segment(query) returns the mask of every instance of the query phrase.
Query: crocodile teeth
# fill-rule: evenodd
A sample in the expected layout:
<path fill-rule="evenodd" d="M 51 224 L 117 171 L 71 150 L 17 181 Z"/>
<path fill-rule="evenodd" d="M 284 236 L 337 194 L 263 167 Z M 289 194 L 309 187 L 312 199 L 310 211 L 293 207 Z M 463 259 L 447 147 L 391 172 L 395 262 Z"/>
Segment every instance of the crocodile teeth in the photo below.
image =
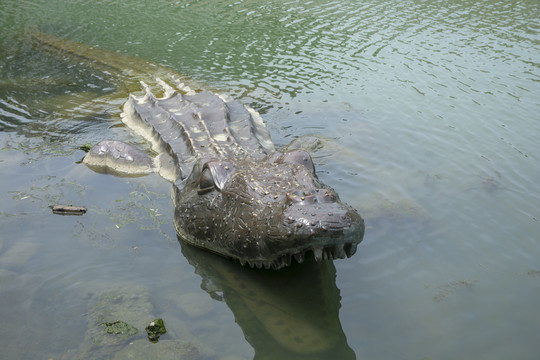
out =
<path fill-rule="evenodd" d="M 284 266 L 290 266 L 291 262 L 291 255 L 284 255 L 281 259 L 281 265 Z"/>
<path fill-rule="evenodd" d="M 351 244 L 345 244 L 344 248 L 345 254 L 346 252 L 347 257 L 351 257 L 356 252 L 358 244 L 354 243 L 349 243 Z"/>
<path fill-rule="evenodd" d="M 330 249 L 328 248 L 324 248 L 323 251 L 322 256 L 323 260 L 333 259 L 332 258 L 332 254 L 331 256 Z"/>
<path fill-rule="evenodd" d="M 322 260 L 323 253 L 323 249 L 319 247 L 317 248 L 313 248 L 313 253 L 316 261 L 318 262 Z"/>
<path fill-rule="evenodd" d="M 264 261 L 260 262 L 261 264 L 261 268 L 263 267 L 268 270 L 271 269 L 276 270 L 291 265 L 292 256 L 290 255 L 284 255 L 279 258 L 275 259 L 272 261 Z M 254 262 L 256 266 L 259 267 L 258 262 Z"/>
<path fill-rule="evenodd" d="M 343 245 L 338 245 L 324 248 L 322 247 L 315 247 L 312 249 L 314 257 L 317 262 L 324 260 L 330 260 L 351 257 L 356 252 L 358 243 L 350 243 Z M 305 258 L 305 252 L 301 252 L 293 255 L 287 254 L 271 261 L 247 260 L 240 259 L 240 263 L 245 266 L 246 262 L 251 268 L 257 268 L 274 269 L 274 270 L 283 268 L 291 265 L 293 259 L 300 264 L 304 262 Z"/>
<path fill-rule="evenodd" d="M 346 254 L 343 246 L 341 245 L 337 245 L 335 249 L 335 258 L 337 258 L 342 259 L 346 257 Z"/>

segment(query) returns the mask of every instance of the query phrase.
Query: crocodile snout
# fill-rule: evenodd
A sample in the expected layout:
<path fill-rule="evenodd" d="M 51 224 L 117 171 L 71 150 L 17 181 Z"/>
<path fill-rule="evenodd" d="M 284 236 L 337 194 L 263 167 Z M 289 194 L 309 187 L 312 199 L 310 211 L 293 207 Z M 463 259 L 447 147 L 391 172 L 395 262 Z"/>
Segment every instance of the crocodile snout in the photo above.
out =
<path fill-rule="evenodd" d="M 329 189 L 317 189 L 310 191 L 297 191 L 287 194 L 287 201 L 289 205 L 295 205 L 295 204 L 308 206 L 318 204 L 333 203 L 338 201 L 338 196 L 333 190 Z"/>
<path fill-rule="evenodd" d="M 297 248 L 303 248 L 303 252 L 312 251 L 317 260 L 324 258 L 332 259 L 349 257 L 353 255 L 356 250 L 357 244 L 362 241 L 365 228 L 364 221 L 355 209 L 341 202 L 335 192 L 330 189 L 317 189 L 310 192 L 297 192 L 287 195 L 288 206 L 283 215 L 289 229 L 288 236 L 295 243 Z"/>

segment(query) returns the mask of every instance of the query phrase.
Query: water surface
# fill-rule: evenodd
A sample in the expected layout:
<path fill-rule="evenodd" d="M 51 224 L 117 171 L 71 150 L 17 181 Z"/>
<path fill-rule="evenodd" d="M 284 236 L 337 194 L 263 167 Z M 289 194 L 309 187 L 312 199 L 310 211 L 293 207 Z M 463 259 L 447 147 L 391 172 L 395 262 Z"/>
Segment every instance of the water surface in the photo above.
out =
<path fill-rule="evenodd" d="M 169 332 L 159 344 L 180 339 L 195 345 L 202 358 L 263 358 L 272 350 L 263 344 L 273 336 L 244 313 L 229 269 L 210 256 L 191 255 L 177 241 L 172 223 L 171 185 L 157 176 L 127 179 L 94 173 L 76 162 L 85 154 L 77 147 L 109 137 L 142 143 L 118 125 L 122 98 L 104 102 L 102 97 L 116 92 L 118 85 L 100 70 L 43 51 L 24 36 L 33 29 L 162 64 L 213 89 L 235 97 L 262 113 L 275 142 L 282 146 L 301 134 L 322 136 L 325 146 L 313 154 L 320 178 L 366 217 L 366 237 L 353 258 L 337 261 L 322 273 L 321 308 L 338 320 L 336 348 L 318 357 L 386 359 L 534 359 L 538 357 L 540 278 L 540 156 L 540 5 L 537 0 L 511 1 L 165 1 L 2 1 L 0 19 L 0 244 L 0 315 L 5 325 L 0 330 L 2 353 L 8 358 L 43 358 L 66 359 L 88 356 L 88 340 L 95 304 L 111 291 L 144 294 L 130 304 L 148 317 L 164 317 Z M 57 203 L 73 203 L 90 209 L 83 217 L 53 217 L 48 206 Z M 241 281 L 271 299 L 281 292 L 279 285 L 259 286 L 252 275 Z M 104 347 L 110 354 L 96 352 L 94 357 L 122 356 L 121 347 Z M 281 358 L 311 358 L 282 349 Z M 283 293 L 284 302 L 296 303 L 294 295 Z"/>

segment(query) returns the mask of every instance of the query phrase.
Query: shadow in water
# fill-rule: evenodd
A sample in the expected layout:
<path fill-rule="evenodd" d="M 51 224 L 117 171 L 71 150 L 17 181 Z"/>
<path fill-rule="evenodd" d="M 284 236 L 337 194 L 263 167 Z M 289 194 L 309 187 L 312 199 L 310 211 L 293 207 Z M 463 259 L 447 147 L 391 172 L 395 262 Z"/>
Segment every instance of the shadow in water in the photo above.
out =
<path fill-rule="evenodd" d="M 180 240 L 183 253 L 202 280 L 201 286 L 213 299 L 225 302 L 231 310 L 246 339 L 255 350 L 255 359 L 356 359 L 354 351 L 349 347 L 339 319 L 340 295 L 335 282 L 336 271 L 332 261 L 317 263 L 311 258 L 302 263 L 277 271 L 246 268 L 221 257 L 186 244 Z"/>

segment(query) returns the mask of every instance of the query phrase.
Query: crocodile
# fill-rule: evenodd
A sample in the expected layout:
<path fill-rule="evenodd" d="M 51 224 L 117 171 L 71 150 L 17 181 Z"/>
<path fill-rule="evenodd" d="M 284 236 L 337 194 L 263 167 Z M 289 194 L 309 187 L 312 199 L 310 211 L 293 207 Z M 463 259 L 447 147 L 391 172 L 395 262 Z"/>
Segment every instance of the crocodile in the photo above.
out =
<path fill-rule="evenodd" d="M 99 171 L 133 175 L 157 172 L 173 183 L 174 223 L 179 238 L 188 244 L 208 250 L 251 267 L 271 269 L 280 269 L 295 262 L 302 263 L 306 256 L 313 256 L 315 260 L 347 258 L 353 255 L 364 236 L 364 220 L 354 208 L 342 202 L 336 192 L 319 180 L 311 156 L 304 150 L 293 146 L 282 151 L 277 150 L 259 113 L 238 101 L 213 91 L 195 91 L 175 76 L 171 75 L 165 80 L 156 77 L 153 86 L 141 81 L 142 92 L 131 91 L 121 113 L 122 122 L 132 131 L 144 137 L 158 155 L 152 158 L 145 152 L 118 140 L 104 140 L 93 146 L 82 161 L 90 167 Z M 70 46 L 78 56 L 91 56 L 92 51 L 104 51 L 71 42 Z M 37 36 L 42 43 L 60 48 L 48 35 L 42 34 Z M 103 61 L 104 56 L 101 52 L 93 61 Z"/>

